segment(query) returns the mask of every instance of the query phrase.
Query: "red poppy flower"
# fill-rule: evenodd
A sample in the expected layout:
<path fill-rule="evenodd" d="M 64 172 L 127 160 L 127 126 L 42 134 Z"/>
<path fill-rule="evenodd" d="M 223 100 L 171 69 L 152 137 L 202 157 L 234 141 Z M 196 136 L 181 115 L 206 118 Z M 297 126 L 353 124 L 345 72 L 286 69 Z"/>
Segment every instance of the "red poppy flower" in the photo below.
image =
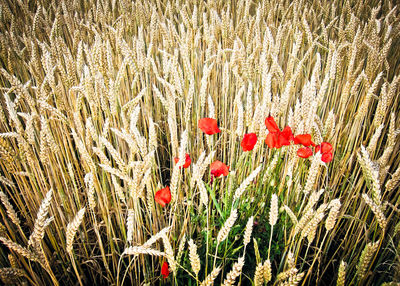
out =
<path fill-rule="evenodd" d="M 166 187 L 156 192 L 155 197 L 155 201 L 161 205 L 163 207 L 167 206 L 166 205 L 166 204 L 170 203 L 171 199 L 171 193 L 169 187 L 169 186 Z"/>
<path fill-rule="evenodd" d="M 216 160 L 218 161 L 214 161 L 210 166 L 211 173 L 213 176 L 218 177 L 222 175 L 225 176 L 227 176 L 229 172 L 229 166 L 226 165 L 220 161 Z"/>
<path fill-rule="evenodd" d="M 321 155 L 321 160 L 326 163 L 329 163 L 333 158 L 333 148 L 331 144 L 327 142 L 322 142 L 320 145 L 316 146 L 315 151 L 316 152 L 321 152 L 322 156 Z"/>
<path fill-rule="evenodd" d="M 257 141 L 257 135 L 254 133 L 248 133 L 250 134 L 245 134 L 241 142 L 241 145 L 243 149 L 243 151 L 249 151 L 253 150 L 254 147 Z"/>
<path fill-rule="evenodd" d="M 280 147 L 283 146 L 288 146 L 290 145 L 290 141 L 293 141 L 293 134 L 291 128 L 288 126 L 286 126 L 281 133 L 280 131 L 279 134 L 279 139 L 278 139 Z"/>
<path fill-rule="evenodd" d="M 169 271 L 169 266 L 167 262 L 164 262 L 161 269 L 161 274 L 162 274 L 164 279 L 168 277 L 170 272 Z"/>
<path fill-rule="evenodd" d="M 270 132 L 267 136 L 265 140 L 265 142 L 268 146 L 270 148 L 279 148 L 283 146 L 279 144 L 279 133 L 281 132 Z"/>
<path fill-rule="evenodd" d="M 315 146 L 314 142 L 312 142 L 310 134 L 301 134 L 294 137 L 294 144 L 300 144 L 307 147 L 311 145 L 314 146 Z"/>
<path fill-rule="evenodd" d="M 198 127 L 205 133 L 209 135 L 214 135 L 212 134 L 220 133 L 221 131 L 218 127 L 217 121 L 215 119 L 211 118 L 203 118 L 198 121 Z"/>
<path fill-rule="evenodd" d="M 313 153 L 311 149 L 308 147 L 304 147 L 297 150 L 297 155 L 302 158 L 306 158 L 310 157 Z"/>
<path fill-rule="evenodd" d="M 180 167 L 180 168 L 184 167 L 182 168 L 187 168 L 189 167 L 191 163 L 191 159 L 189 155 L 189 154 L 186 153 L 185 156 L 185 161 L 184 165 Z M 179 158 L 175 157 L 174 159 L 175 163 L 178 163 L 179 162 Z"/>
<path fill-rule="evenodd" d="M 271 116 L 270 116 L 265 119 L 265 124 L 269 132 L 278 132 L 280 131 L 278 126 L 273 117 Z"/>

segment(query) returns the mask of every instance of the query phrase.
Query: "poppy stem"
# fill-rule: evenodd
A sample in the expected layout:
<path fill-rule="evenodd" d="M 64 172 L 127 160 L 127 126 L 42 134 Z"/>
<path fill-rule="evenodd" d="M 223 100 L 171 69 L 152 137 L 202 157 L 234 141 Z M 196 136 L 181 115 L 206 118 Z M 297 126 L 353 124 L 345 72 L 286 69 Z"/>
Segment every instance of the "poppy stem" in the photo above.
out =
<path fill-rule="evenodd" d="M 219 243 L 217 242 L 216 248 L 215 252 L 213 265 L 213 269 L 215 269 L 216 261 L 217 256 L 218 252 Z"/>
<path fill-rule="evenodd" d="M 209 203 L 206 208 L 207 215 L 206 235 L 206 262 L 205 273 L 207 273 L 208 264 L 208 260 L 209 242 L 209 212 L 211 201 L 209 201 Z M 198 279 L 197 281 L 197 286 L 198 284 Z"/>

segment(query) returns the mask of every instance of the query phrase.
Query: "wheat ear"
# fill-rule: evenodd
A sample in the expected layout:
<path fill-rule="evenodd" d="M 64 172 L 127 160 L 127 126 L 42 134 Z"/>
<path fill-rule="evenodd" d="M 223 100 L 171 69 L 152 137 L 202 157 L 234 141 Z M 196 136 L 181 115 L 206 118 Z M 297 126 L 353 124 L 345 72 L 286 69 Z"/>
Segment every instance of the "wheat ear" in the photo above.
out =
<path fill-rule="evenodd" d="M 343 261 L 341 261 L 338 272 L 338 276 L 336 286 L 345 286 L 345 280 L 347 264 Z"/>
<path fill-rule="evenodd" d="M 73 220 L 67 225 L 66 238 L 66 251 L 70 254 L 72 255 L 73 245 L 73 241 L 76 233 L 78 229 L 82 222 L 86 208 L 85 207 L 78 211 Z"/>
<path fill-rule="evenodd" d="M 272 240 L 273 230 L 274 225 L 277 223 L 278 217 L 278 198 L 276 194 L 272 194 L 271 199 L 271 203 L 269 215 L 269 223 L 271 226 L 271 231 L 269 244 L 268 253 L 268 258 L 269 260 L 271 244 Z"/>
<path fill-rule="evenodd" d="M 230 215 L 219 232 L 217 238 L 217 242 L 218 244 L 226 239 L 237 218 L 237 209 L 234 209 L 231 213 Z"/>
<path fill-rule="evenodd" d="M 6 194 L 1 191 L 0 192 L 0 199 L 6 208 L 7 214 L 11 220 L 15 225 L 20 226 L 20 221 L 15 210 L 14 209 L 11 203 L 10 203 Z"/>
<path fill-rule="evenodd" d="M 222 285 L 225 286 L 229 286 L 234 285 L 236 278 L 241 274 L 243 266 L 244 266 L 244 257 L 240 257 L 236 263 L 232 266 L 232 270 L 228 273 Z"/>
<path fill-rule="evenodd" d="M 40 243 L 44 235 L 44 233 L 45 229 L 50 222 L 51 222 L 52 218 L 47 218 L 48 213 L 52 196 L 52 190 L 50 189 L 45 196 L 45 198 L 43 199 L 37 214 L 37 219 L 35 220 L 34 229 L 32 233 L 29 238 L 28 245 L 32 245 L 38 252 L 41 252 L 40 247 Z"/>
<path fill-rule="evenodd" d="M 214 268 L 211 273 L 207 276 L 203 282 L 201 282 L 200 286 L 210 286 L 214 284 L 214 281 L 218 275 L 221 269 L 220 267 L 216 267 L 218 268 Z"/>
<path fill-rule="evenodd" d="M 360 257 L 359 262 L 357 266 L 357 270 L 356 274 L 359 279 L 361 280 L 364 278 L 367 273 L 368 268 L 373 257 L 378 249 L 379 245 L 379 241 L 377 241 L 373 243 L 372 242 L 367 244 L 364 249 Z"/>

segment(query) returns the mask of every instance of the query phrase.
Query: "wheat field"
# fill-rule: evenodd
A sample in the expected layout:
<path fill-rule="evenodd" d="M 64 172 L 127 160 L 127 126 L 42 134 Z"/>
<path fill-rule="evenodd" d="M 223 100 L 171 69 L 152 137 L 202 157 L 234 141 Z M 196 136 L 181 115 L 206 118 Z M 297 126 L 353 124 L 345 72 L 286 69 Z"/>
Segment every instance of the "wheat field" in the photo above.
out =
<path fill-rule="evenodd" d="M 213 0 L 138 1 L 120 0 L 0 0 L 0 279 L 8 285 L 400 285 L 400 117 L 399 73 L 400 55 L 400 16 L 395 1 L 318 0 L 241 0 L 235 1 Z"/>

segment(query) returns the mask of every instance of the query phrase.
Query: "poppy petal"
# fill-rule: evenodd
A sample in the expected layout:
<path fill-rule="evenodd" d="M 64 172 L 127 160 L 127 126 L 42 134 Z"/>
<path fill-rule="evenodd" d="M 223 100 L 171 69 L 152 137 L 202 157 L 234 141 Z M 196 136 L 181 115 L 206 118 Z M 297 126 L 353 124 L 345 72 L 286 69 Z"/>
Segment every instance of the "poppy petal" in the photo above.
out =
<path fill-rule="evenodd" d="M 269 132 L 279 132 L 280 130 L 277 124 L 272 116 L 270 116 L 265 119 L 265 124 Z"/>
<path fill-rule="evenodd" d="M 333 148 L 331 144 L 327 142 L 322 142 L 321 145 L 321 150 L 322 154 L 330 152 L 334 151 L 333 150 Z"/>
<path fill-rule="evenodd" d="M 210 166 L 210 171 L 213 176 L 218 177 L 222 175 L 223 176 L 227 176 L 229 173 L 229 166 L 228 166 L 220 161 L 216 160 L 218 161 L 214 161 Z"/>
<path fill-rule="evenodd" d="M 311 135 L 309 134 L 301 134 L 294 137 L 294 144 L 300 144 L 307 147 L 314 144 L 311 139 Z"/>
<path fill-rule="evenodd" d="M 166 187 L 156 192 L 155 197 L 155 201 L 161 205 L 163 207 L 167 206 L 166 205 L 166 204 L 170 203 L 171 199 L 171 193 L 169 187 L 169 186 Z"/>
<path fill-rule="evenodd" d="M 311 149 L 308 147 L 304 147 L 297 150 L 297 155 L 302 158 L 306 158 L 310 157 L 313 153 Z"/>
<path fill-rule="evenodd" d="M 284 146 L 289 146 L 291 141 L 293 140 L 293 134 L 291 128 L 288 126 L 286 126 L 283 130 L 283 131 L 279 133 L 279 145 Z"/>
<path fill-rule="evenodd" d="M 272 149 L 273 148 L 280 148 L 281 146 L 279 144 L 279 133 L 281 132 L 272 132 L 268 134 L 265 140 L 265 142 L 268 146 L 268 147 Z"/>
<path fill-rule="evenodd" d="M 161 274 L 162 274 L 164 279 L 168 277 L 170 272 L 169 271 L 169 266 L 167 262 L 164 262 L 161 269 Z"/>
<path fill-rule="evenodd" d="M 185 156 L 185 161 L 184 165 L 180 167 L 180 168 L 184 167 L 182 168 L 187 168 L 189 167 L 191 163 L 191 159 L 189 155 L 189 154 L 186 153 Z M 179 158 L 177 157 L 176 158 L 175 156 L 174 161 L 176 164 L 179 162 Z"/>
<path fill-rule="evenodd" d="M 215 119 L 211 118 L 203 118 L 198 121 L 198 127 L 205 133 L 209 135 L 214 135 L 212 134 L 220 133 L 221 131 L 218 127 L 217 121 Z"/>
<path fill-rule="evenodd" d="M 257 142 L 257 135 L 254 133 L 248 133 L 250 134 L 245 134 L 241 142 L 241 145 L 243 149 L 243 151 L 249 151 L 253 150 L 254 147 Z"/>
<path fill-rule="evenodd" d="M 326 163 L 328 163 L 332 161 L 333 157 L 333 156 L 332 152 L 326 152 L 328 153 L 323 153 L 321 157 L 321 160 Z"/>

